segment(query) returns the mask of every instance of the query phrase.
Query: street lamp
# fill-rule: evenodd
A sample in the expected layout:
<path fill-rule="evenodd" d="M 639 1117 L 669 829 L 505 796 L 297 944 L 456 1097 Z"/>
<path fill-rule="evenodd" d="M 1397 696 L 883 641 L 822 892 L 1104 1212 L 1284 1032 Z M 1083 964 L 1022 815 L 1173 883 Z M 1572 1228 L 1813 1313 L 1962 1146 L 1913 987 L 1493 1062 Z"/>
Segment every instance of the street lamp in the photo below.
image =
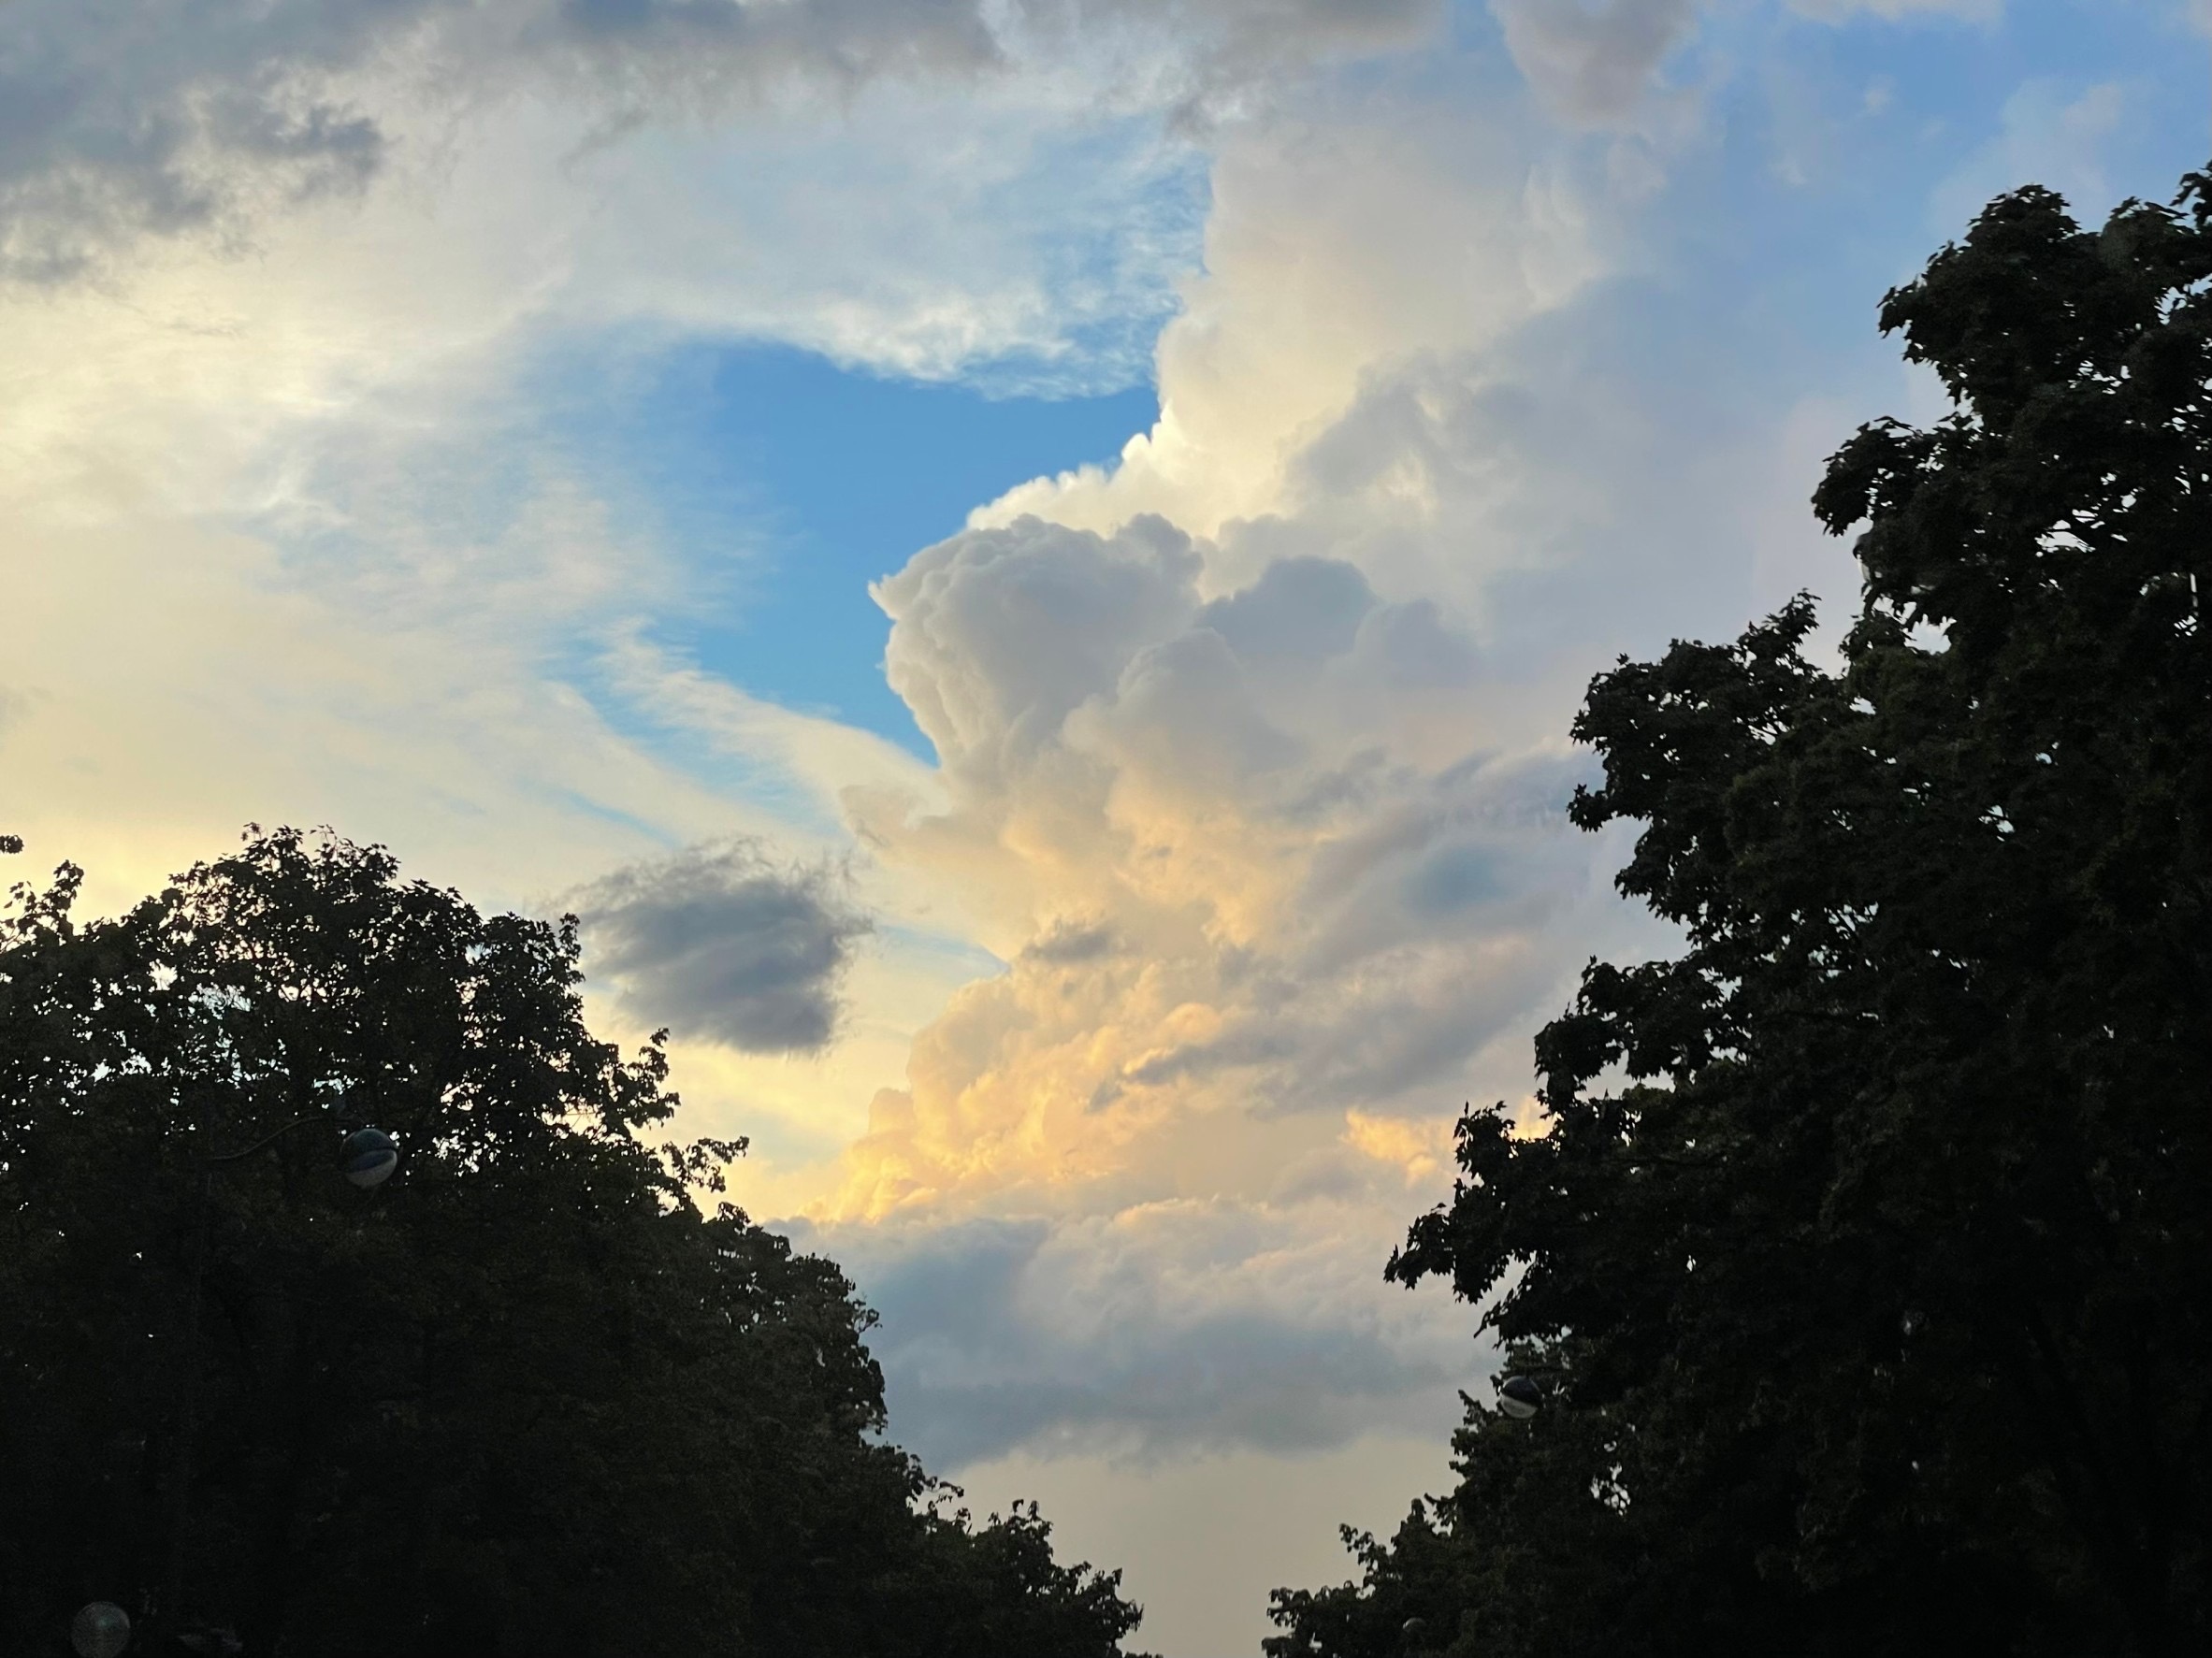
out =
<path fill-rule="evenodd" d="M 372 1127 L 361 1127 L 348 1134 L 340 1146 L 340 1166 L 346 1179 L 356 1187 L 366 1189 L 377 1187 L 395 1171 L 398 1161 L 398 1147 L 390 1136 Z"/>
<path fill-rule="evenodd" d="M 131 1640 L 131 1622 L 123 1608 L 111 1602 L 94 1601 L 84 1606 L 76 1614 L 71 1624 L 70 1636 L 72 1648 L 80 1658 L 120 1658 Z"/>
<path fill-rule="evenodd" d="M 1541 1391 L 1536 1381 L 1529 1377 L 1516 1375 L 1505 1378 L 1498 1388 L 1499 1409 L 1509 1418 L 1517 1420 L 1526 1420 L 1537 1415 L 1542 1402 Z"/>

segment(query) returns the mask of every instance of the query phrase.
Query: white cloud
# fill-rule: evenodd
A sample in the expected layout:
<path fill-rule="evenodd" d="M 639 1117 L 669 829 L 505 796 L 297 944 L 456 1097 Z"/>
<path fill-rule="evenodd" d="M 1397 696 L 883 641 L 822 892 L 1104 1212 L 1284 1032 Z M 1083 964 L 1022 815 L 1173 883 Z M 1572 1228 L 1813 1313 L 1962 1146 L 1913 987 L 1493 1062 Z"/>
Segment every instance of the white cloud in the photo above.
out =
<path fill-rule="evenodd" d="M 1157 512 L 1197 537 L 1294 506 L 1292 469 L 1314 438 L 1333 426 L 1370 378 L 1417 360 L 1454 359 L 1566 303 L 1604 272 L 1612 257 L 1596 187 L 1511 124 L 1453 106 L 1407 96 L 1383 107 L 1329 108 L 1257 122 L 1223 135 L 1216 159 L 1203 266 L 1158 344 L 1161 421 L 1127 446 L 1113 470 L 1089 469 L 1021 487 L 974 515 L 976 524 L 1004 524 L 1026 512 L 1106 532 L 1142 512 Z"/>
<path fill-rule="evenodd" d="M 703 5 L 667 0 L 609 6 L 595 0 L 513 0 L 488 7 L 440 0 L 367 7 L 323 0 L 232 1 L 181 10 L 113 0 L 22 0 L 10 7 L 10 50 L 0 63 L 0 103 L 12 116 L 0 132 L 0 246 L 8 274 L 50 279 L 78 274 L 137 235 L 203 231 L 238 236 L 287 199 L 361 185 L 393 147 L 387 109 L 394 79 L 453 108 L 508 92 L 518 74 L 574 84 L 614 121 L 641 100 L 764 95 L 789 82 L 855 83 L 901 68 L 977 72 L 993 59 L 992 40 L 971 4 Z"/>
<path fill-rule="evenodd" d="M 1204 155 L 1163 132 L 1156 112 L 1115 116 L 1063 109 L 1050 101 L 978 94 L 956 118 L 930 93 L 886 87 L 857 107 L 805 111 L 741 137 L 661 130 L 571 164 L 568 176 L 589 192 L 589 216 L 574 236 L 566 283 L 548 302 L 562 327 L 586 330 L 650 322 L 670 336 L 773 339 L 877 372 L 1058 393 L 1118 389 L 1146 378 L 1153 336 L 1176 304 L 1175 282 L 1194 260 L 1205 203 Z"/>
<path fill-rule="evenodd" d="M 1112 541 L 1029 520 L 1007 528 L 978 530 L 925 551 L 874 591 L 894 624 L 886 667 L 891 686 L 906 700 L 950 773 L 962 777 L 1002 778 L 1028 768 L 1041 743 L 1056 736 L 1066 716 L 1092 696 L 1111 689 L 1132 650 L 1157 638 L 1189 609 L 1199 561 L 1187 537 L 1160 520 L 1140 520 Z"/>
<path fill-rule="evenodd" d="M 439 90 L 427 67 L 513 52 L 581 74 L 619 48 L 635 94 L 665 71 L 612 36 L 570 38 L 587 14 L 539 7 L 210 6 L 189 39 L 158 9 L 24 4 L 12 7 L 0 76 L 52 94 L 9 100 L 0 129 L 0 212 L 24 258 L 52 278 L 79 255 L 108 261 L 103 281 L 0 287 L 0 446 L 11 462 L 0 488 L 1 591 L 24 630 L 0 671 L 16 714 L 3 735 L 35 851 L 84 857 L 105 901 L 145 887 L 254 818 L 335 821 L 426 857 L 499 901 L 542 898 L 613 865 L 721 832 L 759 832 L 802 847 L 838 824 L 819 804 L 856 781 L 929 787 L 879 740 L 753 703 L 647 650 L 642 620 L 697 584 L 543 457 L 520 386 L 536 353 L 584 329 L 664 341 L 674 328 L 794 340 L 865 364 L 934 373 L 1024 356 L 1050 372 L 1127 378 L 1130 321 L 1158 314 L 1178 253 L 1186 150 L 1124 123 L 1103 137 L 1070 86 L 995 79 L 996 97 L 932 101 L 895 83 L 846 125 L 800 110 L 793 142 L 759 109 L 714 139 L 680 121 L 626 145 L 578 148 L 605 113 L 593 99 L 565 108 L 520 84 Z M 254 160 L 178 130 L 225 86 L 266 92 L 374 57 L 379 171 L 355 194 L 265 189 Z M 772 811 L 682 772 L 610 727 L 602 692 L 752 758 L 740 784 Z M 772 28 L 920 27 L 955 7 L 795 7 Z M 206 164 L 204 212 L 144 221 L 145 201 L 191 193 L 163 169 Z M 1158 219 L 1150 253 L 1101 266 L 1067 252 Z M 497 820 L 544 824 L 487 863 L 473 843 Z M 187 233 L 233 222 L 255 239 L 246 254 Z M 962 196 L 935 188 L 967 155 L 984 182 Z M 715 191 L 740 178 L 749 218 Z M 136 173 L 99 183 L 86 156 Z M 168 147 L 123 143 L 135 122 Z M 692 193 L 651 189 L 660 167 Z"/>

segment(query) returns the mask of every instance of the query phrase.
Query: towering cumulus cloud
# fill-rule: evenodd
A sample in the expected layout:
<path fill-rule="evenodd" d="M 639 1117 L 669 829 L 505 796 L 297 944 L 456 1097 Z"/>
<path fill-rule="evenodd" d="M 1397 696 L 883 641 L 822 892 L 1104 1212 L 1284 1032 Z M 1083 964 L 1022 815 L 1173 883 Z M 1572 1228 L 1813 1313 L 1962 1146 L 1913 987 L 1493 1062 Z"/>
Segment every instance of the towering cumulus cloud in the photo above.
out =
<path fill-rule="evenodd" d="M 942 802 L 879 786 L 847 791 L 848 818 L 878 858 L 959 897 L 1006 971 L 966 986 L 915 1040 L 901 1086 L 883 1089 L 811 1217 L 886 1309 L 878 1347 L 917 1439 L 957 1460 L 1026 1449 L 1155 1457 L 1244 1447 L 1320 1451 L 1368 1432 L 1439 1427 L 1479 1369 L 1463 1308 L 1381 1290 L 1378 1273 L 1408 1214 L 1449 1181 L 1449 1125 L 1464 1100 L 1526 1097 L 1530 1029 L 1565 1002 L 1578 963 L 1630 928 L 1605 878 L 1618 849 L 1574 833 L 1563 807 L 1588 763 L 1565 738 L 1581 685 L 1625 643 L 1699 626 L 1718 589 L 1741 605 L 1739 557 L 1701 463 L 1680 423 L 1650 416 L 1682 396 L 1664 366 L 1639 364 L 1609 272 L 1607 181 L 1456 107 L 1406 99 L 1251 123 L 1222 144 L 1204 275 L 1159 344 L 1162 418 L 1119 461 L 1019 487 L 876 587 L 891 626 L 885 667 L 941 757 Z"/>
<path fill-rule="evenodd" d="M 887 666 L 940 751 L 957 805 L 949 815 L 915 818 L 878 795 L 855 797 L 860 830 L 887 854 L 976 876 L 1015 958 L 1007 976 L 975 987 L 917 1048 L 911 1091 L 879 1099 L 875 1131 L 854 1156 L 845 1211 L 880 1216 L 922 1194 L 1103 1176 L 1156 1136 L 1233 1139 L 1255 1119 L 1400 1097 L 1450 1073 L 1520 1007 L 1528 932 L 1573 874 L 1553 812 L 1572 773 L 1564 757 L 1460 752 L 1443 728 L 1480 680 L 1480 653 L 1427 599 L 1384 602 L 1352 564 L 1305 555 L 1271 561 L 1251 585 L 1207 600 L 1192 541 L 1158 517 L 1138 516 L 1110 538 L 1031 518 L 962 535 L 926 552 L 879 590 L 894 622 Z"/>

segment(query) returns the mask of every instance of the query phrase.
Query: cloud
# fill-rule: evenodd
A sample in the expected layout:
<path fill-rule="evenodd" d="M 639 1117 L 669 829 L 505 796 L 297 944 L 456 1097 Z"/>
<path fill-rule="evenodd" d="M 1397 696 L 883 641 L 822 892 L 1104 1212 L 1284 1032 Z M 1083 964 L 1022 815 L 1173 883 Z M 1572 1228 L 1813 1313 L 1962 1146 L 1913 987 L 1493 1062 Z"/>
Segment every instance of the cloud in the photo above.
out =
<path fill-rule="evenodd" d="M 1690 36 L 1700 7 L 1697 0 L 1490 0 L 1514 62 L 1547 106 L 1568 121 L 1585 126 L 1607 127 L 1624 124 L 1646 99 L 1661 64 Z"/>
<path fill-rule="evenodd" d="M 578 892 L 571 901 L 585 928 L 590 972 L 612 982 L 636 1018 L 670 1027 L 679 1037 L 716 1042 L 752 1052 L 809 1052 L 822 1049 L 833 1036 L 839 1014 L 838 988 L 858 941 L 871 930 L 871 923 L 850 907 L 827 870 L 789 871 L 771 865 L 756 843 L 742 841 L 691 847 L 671 858 L 618 870 Z"/>
<path fill-rule="evenodd" d="M 188 8 L 148 7 L 126 0 L 16 0 L 8 11 L 10 48 L 0 65 L 0 274 L 42 281 L 77 276 L 137 236 L 201 231 L 243 235 L 261 212 L 305 196 L 362 186 L 389 155 L 392 106 L 412 97 L 456 109 L 513 92 L 520 76 L 571 86 L 615 123 L 666 97 L 685 102 L 768 95 L 791 85 L 852 86 L 892 72 L 976 72 L 995 60 L 992 41 L 972 0 L 752 5 L 734 0 L 411 0 L 368 7 L 340 0 L 224 0 Z"/>
<path fill-rule="evenodd" d="M 1324 1542 L 1349 1508 L 1332 1477 L 1292 1491 L 1283 1470 L 1360 1464 L 1376 1423 L 1439 1457 L 1454 1400 L 1490 1363 L 1461 1305 L 1379 1281 L 1406 1218 L 1446 1190 L 1450 1122 L 1465 1101 L 1526 1100 L 1531 1030 L 1565 1003 L 1582 960 L 1662 953 L 1670 940 L 1610 892 L 1622 841 L 1572 832 L 1560 805 L 1591 764 L 1564 736 L 1590 673 L 1678 636 L 1724 637 L 1799 586 L 1854 575 L 1803 509 L 1821 454 L 1901 394 L 1863 307 L 1926 241 L 1896 208 L 1977 141 L 1931 128 L 1907 164 L 1874 145 L 1845 200 L 1861 264 L 1823 262 L 1761 229 L 1758 188 L 1650 198 L 1705 17 L 1819 56 L 1822 36 L 1746 7 L 1501 3 L 1497 15 L 1549 123 L 1479 91 L 1482 46 L 1329 72 L 1436 36 L 1444 8 L 1426 0 L 781 0 L 776 4 L 209 0 L 192 8 L 13 0 L 0 68 L 0 233 L 15 277 L 0 338 L 0 543 L 10 829 L 93 865 L 102 903 L 140 892 L 246 818 L 338 823 L 493 904 L 591 906 L 592 1018 L 613 1036 L 672 1021 L 689 1130 L 754 1134 L 735 1195 L 848 1263 L 877 1305 L 896 1433 L 945 1467 L 1151 1470 L 1117 1486 L 1067 1487 L 1071 1523 L 1120 1506 L 1171 1576 L 1138 1597 L 1222 1608 L 1242 1585 L 1181 1504 L 1264 1490 Z M 649 488 L 604 498 L 564 458 L 555 400 L 619 395 L 630 364 L 740 339 L 783 339 L 874 371 L 1070 390 L 1157 378 L 1163 417 L 1112 465 L 1024 484 L 882 584 L 889 670 L 944 757 L 933 771 L 872 737 L 748 698 L 668 644 L 725 601 L 732 548 L 661 543 Z M 2022 99 L 1985 171 L 2045 131 L 2094 162 L 2121 93 Z M 1164 1651 L 1229 1651 L 1257 1636 L 1157 1628 Z M 1737 178 L 1744 127 L 1712 123 L 1713 177 Z M 1369 1470 L 1378 1522 L 1414 1488 Z M 1848 353 L 1808 315 L 1851 317 Z"/>
<path fill-rule="evenodd" d="M 1180 310 L 1158 338 L 1162 419 L 1125 446 L 1117 465 L 1034 481 L 972 514 L 974 524 L 1006 524 L 1024 513 L 1104 532 L 1149 512 L 1194 537 L 1213 537 L 1233 520 L 1259 521 L 1300 507 L 1294 468 L 1376 377 L 1413 361 L 1453 362 L 1571 302 L 1614 265 L 1601 194 L 1525 127 L 1483 111 L 1393 91 L 1351 109 L 1307 109 L 1260 118 L 1220 136 L 1200 275 L 1185 283 Z"/>
<path fill-rule="evenodd" d="M 757 1135 L 736 1189 L 756 1214 L 816 1213 L 836 1250 L 923 1248 L 937 1227 L 1042 1226 L 1015 1308 L 1098 1294 L 1115 1322 L 997 1335 L 993 1367 L 926 1368 L 928 1432 L 948 1445 L 1326 1445 L 1365 1415 L 1448 1408 L 1464 1317 L 1382 1290 L 1379 1262 L 1441 1174 L 1375 1151 L 1431 1137 L 1465 1100 L 1525 1091 L 1527 1035 L 1613 923 L 1604 849 L 1568 829 L 1558 807 L 1580 772 L 1561 739 L 1581 679 L 1625 638 L 1699 615 L 1675 549 L 1722 557 L 1673 504 L 1715 487 L 1661 439 L 1712 430 L 1618 371 L 1602 188 L 1523 134 L 1446 105 L 1321 106 L 1224 131 L 1206 272 L 1160 348 L 1165 418 L 1117 471 L 1021 491 L 884 583 L 889 670 L 944 757 L 934 777 L 863 737 L 752 701 L 653 641 L 705 579 L 542 460 L 513 360 L 532 331 L 672 315 L 695 329 L 852 327 L 857 349 L 971 362 L 978 341 L 920 347 L 901 319 L 963 314 L 1020 266 L 980 209 L 916 258 L 929 281 L 883 299 L 846 272 L 911 274 L 887 256 L 921 132 L 1020 133 L 1024 112 L 933 129 L 919 95 L 880 91 L 852 119 L 860 162 L 807 124 L 681 149 L 696 170 L 657 174 L 656 136 L 553 166 L 573 125 L 525 105 L 433 195 L 311 204 L 270 230 L 264 258 L 145 275 L 128 310 L 79 287 L 42 301 L 56 325 L 9 335 L 24 394 L 0 416 L 26 463 L 0 508 L 23 560 L 4 578 L 31 637 L 8 679 L 39 695 L 8 752 L 47 804 L 30 829 L 113 868 L 95 824 L 144 843 L 142 798 L 162 802 L 153 876 L 252 815 L 354 825 L 497 901 L 537 901 L 619 867 L 590 964 L 614 1025 L 676 1023 L 690 1122 Z M 818 1058 L 751 1060 L 738 1048 L 825 1028 L 838 1001 L 820 928 L 797 912 L 778 935 L 733 896 L 758 871 L 658 849 L 759 834 L 780 870 L 834 854 L 841 786 L 871 909 L 900 900 L 849 980 L 869 993 Z M 890 200 L 846 267 L 795 233 L 779 268 L 721 258 L 773 217 L 721 243 L 718 180 L 818 155 L 827 203 Z M 926 954 L 904 929 L 923 912 L 972 947 L 876 983 L 877 959 Z M 119 659 L 86 677 L 72 620 L 97 610 Z M 762 1012 L 745 993 L 776 961 L 802 994 Z M 1174 1397 L 1145 1394 L 1124 1346 L 1178 1379 Z M 1135 1390 L 1124 1411 L 1066 1353 Z M 1115 1284 L 1177 1284 L 1157 1306 Z M 235 761 L 195 764 L 214 730 Z"/>
<path fill-rule="evenodd" d="M 1051 923 L 1023 952 L 1025 958 L 1046 963 L 1063 965 L 1092 961 L 1112 953 L 1117 945 L 1111 930 L 1102 924 L 1087 924 L 1064 917 Z"/>
<path fill-rule="evenodd" d="M 1020 0 L 1005 9 L 1009 24 L 1005 35 L 1025 57 L 1042 47 L 1054 56 L 1102 56 L 1115 67 L 1105 83 L 1167 108 L 1178 126 L 1198 134 L 1249 113 L 1253 105 L 1276 105 L 1315 67 L 1410 48 L 1440 34 L 1449 10 L 1447 0 Z M 1177 41 L 1172 56 L 1163 56 L 1151 42 Z"/>
<path fill-rule="evenodd" d="M 893 622 L 886 670 L 941 753 L 947 803 L 932 810 L 887 789 L 847 791 L 856 829 L 880 857 L 970 887 L 1007 972 L 969 988 L 916 1044 L 905 1088 L 879 1094 L 868 1135 L 848 1153 L 846 1189 L 824 1213 L 853 1218 L 1111 1180 L 1155 1161 L 1184 1124 L 1235 1136 L 1239 1122 L 1408 1097 L 1452 1077 L 1566 969 L 1537 942 L 1559 908 L 1587 902 L 1590 852 L 1565 824 L 1562 803 L 1585 767 L 1555 749 L 1482 754 L 1473 714 L 1485 691 L 1482 653 L 1428 600 L 1385 601 L 1353 564 L 1303 554 L 1271 560 L 1249 584 L 1202 599 L 1200 548 L 1159 520 L 1139 515 L 1111 537 L 1031 519 L 970 530 L 925 552 L 877 591 Z"/>
<path fill-rule="evenodd" d="M 407 141 L 445 151 L 470 140 L 463 120 L 521 96 L 542 96 L 585 111 L 584 150 L 646 126 L 740 111 L 845 105 L 882 82 L 970 82 L 1011 69 L 1021 52 L 1090 62 L 1088 93 L 1123 108 L 1196 110 L 1305 61 L 1409 45 L 1439 18 L 1438 0 L 1099 0 L 1078 7 L 1055 0 L 400 0 L 368 7 L 346 0 L 219 0 L 188 8 L 148 7 L 126 0 L 13 0 L 0 68 L 0 279 L 50 282 L 106 272 L 140 239 L 199 236 L 236 245 L 253 238 L 263 222 L 315 196 L 359 192 Z"/>
<path fill-rule="evenodd" d="M 971 777 L 1006 776 L 1023 771 L 1069 714 L 1091 697 L 1112 687 L 1133 649 L 1162 635 L 1172 619 L 1187 611 L 1199 565 L 1188 537 L 1161 520 L 1140 517 L 1112 540 L 1029 519 L 1004 529 L 976 530 L 923 552 L 872 590 L 895 625 L 885 666 L 891 687 L 906 700 L 947 771 Z"/>
<path fill-rule="evenodd" d="M 1376 1296 L 1372 1277 L 1387 1239 L 1357 1207 L 1333 1202 L 1294 1207 L 1171 1199 L 1077 1220 L 979 1219 L 940 1229 L 797 1230 L 798 1239 L 839 1258 L 883 1317 L 871 1344 L 885 1370 L 899 1437 L 935 1466 L 956 1468 L 1020 1449 L 1051 1455 L 1101 1454 L 1149 1461 L 1242 1447 L 1310 1454 L 1387 1428 L 1442 1430 L 1455 1386 L 1476 1367 L 1470 1318 L 1439 1294 Z"/>

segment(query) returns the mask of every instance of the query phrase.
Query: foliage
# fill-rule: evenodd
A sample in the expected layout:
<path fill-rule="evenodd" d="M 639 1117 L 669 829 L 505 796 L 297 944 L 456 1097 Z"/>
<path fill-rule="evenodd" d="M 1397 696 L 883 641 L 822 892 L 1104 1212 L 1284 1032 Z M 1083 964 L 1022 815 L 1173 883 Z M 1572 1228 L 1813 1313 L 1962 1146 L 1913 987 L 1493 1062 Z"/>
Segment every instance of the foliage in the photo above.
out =
<path fill-rule="evenodd" d="M 1955 411 L 1929 429 L 1870 425 L 1833 457 L 1814 505 L 1833 533 L 1863 524 L 1864 599 L 1836 673 L 1807 661 L 1813 608 L 1801 598 L 1725 648 L 1688 644 L 1598 676 L 1574 730 L 1603 757 L 1603 786 L 1574 798 L 1576 824 L 1642 823 L 1620 887 L 1683 930 L 1675 959 L 1588 967 L 1573 1007 L 1538 1037 L 1541 1131 L 1516 1137 L 1500 1107 L 1462 1119 L 1453 1201 L 1415 1221 L 1391 1277 L 1447 1276 L 1547 1396 L 1525 1424 L 1469 1400 L 1450 1495 L 1420 1506 L 1389 1544 L 1356 1537 L 1361 1580 L 1323 1592 L 1278 1592 L 1271 1654 L 1648 1655 L 1674 1652 L 2181 1654 L 2212 1642 L 2212 655 L 2205 607 L 2212 559 L 2212 180 L 2192 175 L 2172 209 L 2130 202 L 2089 233 L 2040 188 L 2000 198 L 1880 315 L 1952 393 Z"/>
<path fill-rule="evenodd" d="M 253 1655 L 531 1654 L 808 1652 L 826 1658 L 1110 1658 L 1137 1619 L 1111 1575 L 1058 1565 L 1034 1509 L 977 1525 L 944 1506 L 914 1460 L 883 1442 L 883 1379 L 862 1339 L 872 1320 L 837 1268 L 699 1197 L 743 1143 L 650 1146 L 676 1105 L 659 1041 L 627 1058 L 583 1025 L 576 926 L 480 915 L 451 892 L 403 881 L 386 852 L 280 829 L 193 872 L 119 919 L 79 925 L 73 868 L 43 893 L 21 887 L 0 943 L 0 1645 L 51 1651 L 73 1608 L 97 1596 L 168 1621 L 235 1626 Z M 356 1191 L 335 1170 L 340 1124 L 368 1118 L 396 1135 L 405 1155 L 384 1187 Z M 152 1608 L 175 1571 L 181 1605 Z"/>

